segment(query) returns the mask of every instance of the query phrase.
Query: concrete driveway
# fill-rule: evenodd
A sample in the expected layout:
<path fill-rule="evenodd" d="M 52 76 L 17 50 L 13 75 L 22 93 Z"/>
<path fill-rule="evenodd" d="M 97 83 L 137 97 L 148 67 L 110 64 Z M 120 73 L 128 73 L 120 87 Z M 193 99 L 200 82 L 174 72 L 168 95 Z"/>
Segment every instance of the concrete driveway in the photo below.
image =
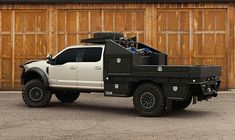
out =
<path fill-rule="evenodd" d="M 28 108 L 22 101 L 20 93 L 4 93 L 4 92 L 0 94 L 0 139 L 25 139 L 31 140 L 40 139 L 56 139 L 60 140 L 69 139 L 86 140 L 90 139 L 101 140 L 116 140 L 131 139 L 136 140 L 141 139 L 145 140 L 152 139 L 159 140 L 163 139 L 178 140 L 206 139 L 217 140 L 235 140 L 235 93 L 220 94 L 218 97 L 208 101 L 199 102 L 195 105 L 192 105 L 184 111 L 167 113 L 163 117 L 150 118 L 140 117 L 133 109 L 132 102 L 132 98 L 105 97 L 101 94 L 81 94 L 77 102 L 70 104 L 63 104 L 58 102 L 54 96 L 48 108 Z"/>

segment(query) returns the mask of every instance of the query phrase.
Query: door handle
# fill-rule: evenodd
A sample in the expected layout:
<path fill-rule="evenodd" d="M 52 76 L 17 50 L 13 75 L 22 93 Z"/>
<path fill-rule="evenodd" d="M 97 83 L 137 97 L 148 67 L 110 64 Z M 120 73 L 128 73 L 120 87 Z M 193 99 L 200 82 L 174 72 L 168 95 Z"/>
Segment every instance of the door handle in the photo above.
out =
<path fill-rule="evenodd" d="M 73 66 L 70 67 L 71 70 L 75 70 L 77 68 Z"/>
<path fill-rule="evenodd" d="M 95 70 L 101 70 L 101 67 L 99 66 L 95 66 Z"/>

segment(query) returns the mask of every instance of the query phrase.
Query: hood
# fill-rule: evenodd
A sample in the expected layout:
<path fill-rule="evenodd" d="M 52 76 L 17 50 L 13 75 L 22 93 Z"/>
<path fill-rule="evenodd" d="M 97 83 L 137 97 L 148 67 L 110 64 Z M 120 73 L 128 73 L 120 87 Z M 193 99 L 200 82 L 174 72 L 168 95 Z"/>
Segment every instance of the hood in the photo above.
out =
<path fill-rule="evenodd" d="M 35 62 L 39 61 L 37 60 L 30 60 L 19 66 L 19 67 L 24 68 L 25 65 Z"/>
<path fill-rule="evenodd" d="M 27 61 L 24 65 L 26 65 L 34 62 L 38 62 L 38 60 L 29 60 L 31 61 Z"/>
<path fill-rule="evenodd" d="M 48 64 L 46 60 L 39 60 L 41 61 L 35 60 L 30 60 L 32 61 L 28 61 L 24 64 L 19 67 L 21 67 L 25 69 L 30 69 L 28 68 L 36 67 L 44 70 L 45 68 L 46 70 L 46 66 L 47 67 L 51 64 Z"/>

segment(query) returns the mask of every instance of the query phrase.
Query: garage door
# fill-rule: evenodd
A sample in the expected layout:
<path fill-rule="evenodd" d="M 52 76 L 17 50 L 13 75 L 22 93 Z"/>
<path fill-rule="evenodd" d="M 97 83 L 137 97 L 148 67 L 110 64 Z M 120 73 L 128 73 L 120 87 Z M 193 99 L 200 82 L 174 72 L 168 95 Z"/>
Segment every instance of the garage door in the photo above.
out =
<path fill-rule="evenodd" d="M 8 10 L 4 11 L 0 11 L 0 52 L 0 68 L 1 66 L 0 73 L 0 89 L 19 89 L 20 83 L 20 78 L 21 70 L 18 66 L 28 60 L 45 58 L 47 51 L 47 44 L 48 40 L 47 39 L 48 31 L 47 26 L 48 28 L 48 16 L 46 10 Z"/>
<path fill-rule="evenodd" d="M 154 31 L 154 43 L 157 48 L 165 52 L 169 55 L 169 64 L 186 65 L 192 64 L 195 65 L 222 65 L 222 88 L 227 87 L 227 50 L 227 32 L 226 34 L 227 14 L 226 9 L 202 9 L 184 10 L 180 10 L 156 10 L 156 16 L 155 20 L 156 24 Z"/>

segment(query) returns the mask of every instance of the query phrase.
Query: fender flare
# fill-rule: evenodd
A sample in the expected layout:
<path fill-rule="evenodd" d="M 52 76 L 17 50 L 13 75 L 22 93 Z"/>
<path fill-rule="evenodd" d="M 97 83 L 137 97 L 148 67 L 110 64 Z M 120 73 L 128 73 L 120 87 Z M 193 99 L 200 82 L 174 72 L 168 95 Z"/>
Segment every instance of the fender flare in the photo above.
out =
<path fill-rule="evenodd" d="M 29 68 L 26 72 L 23 73 L 21 77 L 21 81 L 25 81 L 24 80 L 28 74 L 34 72 L 32 73 L 37 73 L 41 78 L 41 79 L 43 82 L 45 87 L 49 87 L 49 81 L 47 76 L 45 72 L 39 68 L 35 67 L 31 67 L 33 68 Z"/>

